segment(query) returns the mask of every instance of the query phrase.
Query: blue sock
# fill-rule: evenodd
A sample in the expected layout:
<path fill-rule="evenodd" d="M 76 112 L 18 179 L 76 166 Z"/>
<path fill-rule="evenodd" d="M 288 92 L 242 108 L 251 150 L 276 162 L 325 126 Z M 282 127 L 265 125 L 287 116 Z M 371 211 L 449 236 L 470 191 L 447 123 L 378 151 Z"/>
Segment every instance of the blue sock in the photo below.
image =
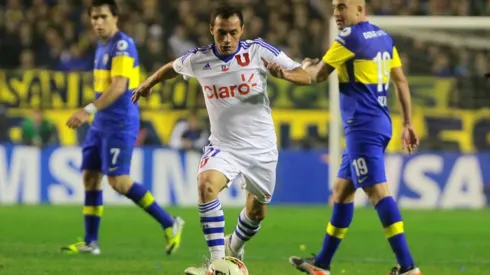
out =
<path fill-rule="evenodd" d="M 85 236 L 84 241 L 88 244 L 98 241 L 98 234 L 100 225 L 101 217 L 103 213 L 103 197 L 102 190 L 89 190 L 85 191 L 85 195 L 83 211 L 84 216 L 85 232 Z"/>
<path fill-rule="evenodd" d="M 330 221 L 327 226 L 326 233 L 321 251 L 317 256 L 315 261 L 315 265 L 326 269 L 330 269 L 331 262 L 334 255 L 339 246 L 342 239 L 344 238 L 348 228 L 353 218 L 354 212 L 354 203 L 334 203 L 332 216 Z"/>
<path fill-rule="evenodd" d="M 130 199 L 145 210 L 147 212 L 156 220 L 159 222 L 164 229 L 168 228 L 173 226 L 173 217 L 160 207 L 155 200 L 151 192 L 141 184 L 134 182 L 131 188 L 127 191 L 126 197 Z"/>
<path fill-rule="evenodd" d="M 404 231 L 403 223 L 401 215 L 396 203 L 394 199 L 390 196 L 384 198 L 379 201 L 375 207 L 378 213 L 378 215 L 384 228 L 385 234 L 396 256 L 398 263 L 403 271 L 409 268 L 414 266 L 414 261 L 409 250 Z"/>
<path fill-rule="evenodd" d="M 224 213 L 221 206 L 219 199 L 217 199 L 210 202 L 202 204 L 199 204 L 200 220 L 203 232 L 204 233 L 206 242 L 211 255 L 211 261 L 225 257 L 225 243 L 224 236 L 225 220 Z"/>

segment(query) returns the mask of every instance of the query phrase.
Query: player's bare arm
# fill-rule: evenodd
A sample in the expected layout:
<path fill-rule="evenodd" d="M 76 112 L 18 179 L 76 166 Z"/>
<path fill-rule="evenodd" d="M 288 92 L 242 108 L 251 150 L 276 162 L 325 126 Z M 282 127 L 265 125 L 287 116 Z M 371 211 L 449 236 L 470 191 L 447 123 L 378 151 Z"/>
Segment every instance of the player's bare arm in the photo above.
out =
<path fill-rule="evenodd" d="M 174 60 L 162 66 L 160 69 L 159 69 L 152 75 L 137 87 L 133 92 L 132 102 L 135 103 L 139 100 L 140 97 L 148 97 L 151 93 L 151 88 L 160 82 L 167 79 L 171 79 L 177 76 L 178 74 L 173 67 Z"/>
<path fill-rule="evenodd" d="M 403 121 L 403 125 L 412 125 L 411 116 L 411 100 L 409 86 L 408 82 L 404 74 L 402 67 L 396 67 L 391 70 L 391 78 L 394 86 L 396 90 L 396 94 L 401 106 L 401 110 Z"/>
<path fill-rule="evenodd" d="M 125 77 L 119 76 L 115 76 L 111 78 L 111 86 L 97 99 L 93 103 L 97 110 L 102 110 L 106 108 L 119 98 L 126 90 L 126 89 L 129 79 Z"/>
<path fill-rule="evenodd" d="M 300 67 L 290 70 L 285 70 L 281 65 L 276 63 L 270 62 L 262 58 L 265 66 L 270 73 L 272 75 L 277 78 L 283 79 L 298 85 L 308 85 L 312 82 L 310 77 L 308 73 L 304 69 Z"/>
<path fill-rule="evenodd" d="M 401 112 L 403 121 L 402 142 L 403 148 L 407 150 L 411 154 L 418 145 L 419 141 L 414 129 L 413 129 L 411 117 L 412 117 L 411 110 L 411 98 L 410 94 L 409 85 L 402 68 L 400 65 L 400 67 L 392 68 L 390 74 L 393 84 L 395 88 L 396 94 L 401 107 Z"/>
<path fill-rule="evenodd" d="M 325 62 L 324 62 L 319 59 L 315 59 L 313 60 L 309 58 L 307 58 L 302 62 L 303 66 L 303 69 L 306 71 L 310 78 L 312 83 L 318 83 L 323 82 L 327 80 L 329 75 L 334 71 L 334 68 Z"/>

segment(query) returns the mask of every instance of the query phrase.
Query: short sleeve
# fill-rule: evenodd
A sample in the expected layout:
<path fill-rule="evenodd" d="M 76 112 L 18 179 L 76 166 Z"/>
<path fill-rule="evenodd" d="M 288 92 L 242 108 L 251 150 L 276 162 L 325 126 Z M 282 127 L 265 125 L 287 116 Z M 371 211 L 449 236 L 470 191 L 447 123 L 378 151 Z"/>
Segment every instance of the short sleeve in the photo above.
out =
<path fill-rule="evenodd" d="M 338 68 L 342 65 L 348 60 L 354 57 L 356 52 L 357 45 L 357 41 L 356 37 L 354 33 L 355 29 L 351 27 L 347 27 L 342 30 L 337 36 L 329 49 L 323 58 L 324 62 L 335 68 Z"/>
<path fill-rule="evenodd" d="M 348 60 L 354 57 L 355 55 L 354 53 L 345 47 L 340 43 L 338 41 L 334 41 L 334 42 L 322 59 L 324 62 L 335 68 L 339 68 L 341 66 Z"/>
<path fill-rule="evenodd" d="M 392 55 L 391 68 L 395 68 L 400 67 L 402 66 L 402 62 L 396 47 L 394 46 L 392 51 Z"/>
<path fill-rule="evenodd" d="M 124 40 L 126 39 L 121 39 L 115 43 L 114 47 L 110 53 L 111 61 L 111 69 L 110 71 L 111 77 L 120 76 L 128 78 L 131 78 L 133 71 L 134 66 L 137 58 L 137 53 L 135 45 L 130 41 Z"/>
<path fill-rule="evenodd" d="M 184 76 L 185 78 L 194 77 L 194 74 L 192 66 L 192 59 L 198 51 L 195 49 L 190 51 L 189 51 L 182 56 L 173 61 L 173 67 L 175 71 L 176 72 Z"/>
<path fill-rule="evenodd" d="M 284 69 L 289 71 L 302 66 L 293 60 L 282 51 L 260 38 L 258 38 L 253 41 L 258 47 L 259 56 L 267 61 L 279 64 Z"/>

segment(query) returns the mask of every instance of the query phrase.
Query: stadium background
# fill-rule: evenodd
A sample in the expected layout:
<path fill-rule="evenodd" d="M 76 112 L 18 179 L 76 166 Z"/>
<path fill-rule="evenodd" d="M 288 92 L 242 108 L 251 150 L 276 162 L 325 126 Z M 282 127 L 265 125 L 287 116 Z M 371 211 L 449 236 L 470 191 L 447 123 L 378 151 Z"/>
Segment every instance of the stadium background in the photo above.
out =
<path fill-rule="evenodd" d="M 207 133 L 207 120 L 198 83 L 177 78 L 160 85 L 153 97 L 140 103 L 142 125 L 134 158 L 132 176 L 150 188 L 158 201 L 187 222 L 182 252 L 168 259 L 162 256 L 163 235 L 155 223 L 133 206 L 110 206 L 131 203 L 105 186 L 104 200 L 106 205 L 101 234 L 104 255 L 96 259 L 60 257 L 56 249 L 81 235 L 83 188 L 79 167 L 81 160 L 80 149 L 87 127 L 73 132 L 64 125 L 71 112 L 92 101 L 93 95 L 91 70 L 95 40 L 85 8 L 91 0 L 2 0 L 0 7 L 0 274 L 180 274 L 189 265 L 198 263 L 207 252 L 197 216 L 196 168 L 200 157 L 198 149 Z M 489 45 L 481 31 L 449 29 L 435 31 L 429 27 L 415 31 L 402 27 L 392 31 L 402 56 L 413 94 L 414 122 L 421 139 L 421 145 L 416 155 L 408 156 L 400 150 L 400 121 L 394 95 L 389 99 L 394 123 L 394 137 L 386 154 L 388 178 L 394 195 L 401 206 L 415 257 L 426 274 L 490 274 L 488 229 L 490 225 L 486 208 L 490 199 L 490 140 L 489 83 L 482 74 L 489 71 Z M 277 188 L 269 215 L 260 232 L 247 249 L 247 263 L 252 275 L 298 274 L 287 265 L 286 258 L 291 255 L 317 251 L 329 216 L 328 149 L 329 102 L 327 84 L 297 87 L 270 77 L 269 90 L 280 146 Z M 190 48 L 209 43 L 208 14 L 219 2 L 208 0 L 124 0 L 119 2 L 123 12 L 119 26 L 134 38 L 138 45 L 143 79 L 161 65 Z M 321 0 L 237 0 L 227 1 L 244 7 L 247 37 L 262 36 L 298 61 L 305 57 L 320 57 L 328 46 L 328 22 L 331 12 L 330 2 Z M 394 261 L 386 244 L 375 211 L 368 209 L 357 209 L 355 220 L 333 266 L 339 274 L 384 274 Z M 371 0 L 368 13 L 377 15 L 458 16 L 490 16 L 490 0 L 395 0 L 389 1 Z M 220 196 L 227 214 L 227 231 L 232 230 L 236 216 L 243 204 L 243 191 L 234 186 Z M 201 138 L 183 142 L 183 133 L 191 128 Z M 357 206 L 367 205 L 365 198 L 359 193 Z M 471 208 L 476 210 L 462 210 L 453 208 Z"/>
<path fill-rule="evenodd" d="M 49 0 L 7 0 L 0 10 L 1 44 L 0 74 L 1 142 L 5 145 L 0 148 L 0 203 L 76 202 L 81 200 L 83 192 L 77 167 L 80 162 L 78 147 L 83 140 L 88 125 L 74 132 L 63 125 L 74 110 L 91 102 L 93 97 L 91 72 L 95 39 L 85 8 L 91 1 Z M 394 124 L 394 137 L 388 149 L 388 173 L 395 195 L 402 205 L 434 207 L 446 206 L 482 207 L 487 203 L 486 194 L 490 180 L 486 151 L 490 147 L 489 82 L 481 76 L 488 71 L 488 49 L 474 48 L 472 43 L 456 43 L 442 34 L 428 28 L 415 34 L 408 29 L 396 30 L 395 36 L 411 85 L 414 107 L 414 122 L 421 138 L 421 145 L 417 155 L 409 157 L 401 153 L 399 118 L 395 96 L 389 97 Z M 196 112 L 203 139 L 206 135 L 207 123 L 200 87 L 195 80 L 186 81 L 178 78 L 159 85 L 152 97 L 141 102 L 141 133 L 133 167 L 134 176 L 154 190 L 159 200 L 164 204 L 193 205 L 196 199 L 195 182 L 195 164 L 199 157 L 198 146 L 182 148 L 172 143 L 172 135 L 178 139 L 177 123 L 185 128 Z M 269 78 L 269 89 L 281 152 L 275 203 L 327 203 L 329 195 L 328 180 L 328 84 L 298 87 L 274 78 Z M 210 43 L 212 39 L 208 31 L 208 16 L 219 1 L 146 1 L 119 1 L 122 12 L 119 27 L 134 38 L 138 46 L 143 79 L 160 66 L 196 46 Z M 260 1 L 231 1 L 243 6 L 246 25 L 246 38 L 261 36 L 296 59 L 321 56 L 328 45 L 328 16 L 331 12 L 328 1 L 298 0 L 289 2 L 269 0 L 263 6 Z M 378 15 L 449 15 L 460 16 L 488 14 L 488 2 L 482 1 L 371 1 L 368 13 Z M 240 205 L 243 197 L 241 190 L 230 190 L 227 202 Z M 464 31 L 466 41 L 478 38 L 476 32 Z M 43 121 L 37 131 L 34 121 Z M 125 203 L 114 197 L 113 202 Z"/>

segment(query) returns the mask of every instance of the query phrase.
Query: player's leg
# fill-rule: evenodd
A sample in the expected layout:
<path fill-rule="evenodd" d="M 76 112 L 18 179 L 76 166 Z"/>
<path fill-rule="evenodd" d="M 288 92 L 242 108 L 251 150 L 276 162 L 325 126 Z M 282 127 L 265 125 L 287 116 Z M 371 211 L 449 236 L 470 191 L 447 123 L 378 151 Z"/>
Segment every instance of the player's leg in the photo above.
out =
<path fill-rule="evenodd" d="M 377 212 L 385 232 L 385 235 L 396 257 L 398 264 L 398 266 L 392 269 L 390 275 L 397 275 L 401 274 L 406 275 L 420 275 L 421 273 L 419 269 L 415 266 L 414 260 L 409 249 L 404 230 L 403 220 L 400 212 L 395 200 L 390 194 L 386 179 L 384 182 L 365 187 L 363 188 L 369 198 L 369 200 L 375 208 Z"/>
<path fill-rule="evenodd" d="M 198 207 L 200 215 L 200 221 L 203 232 L 210 254 L 209 262 L 200 267 L 190 267 L 185 270 L 185 274 L 192 275 L 205 275 L 207 270 L 207 265 L 211 261 L 225 257 L 225 239 L 224 235 L 225 219 L 221 204 L 218 197 L 219 193 L 231 183 L 230 180 L 234 180 L 239 174 L 239 170 L 230 162 L 234 160 L 230 154 L 212 146 L 206 146 L 204 149 L 204 155 L 202 156 L 198 173 L 198 196 L 199 198 Z"/>
<path fill-rule="evenodd" d="M 82 174 L 85 192 L 84 205 L 83 210 L 85 229 L 85 235 L 84 240 L 62 248 L 61 249 L 62 251 L 68 253 L 81 253 L 100 254 L 100 250 L 98 246 L 98 236 L 103 208 L 103 201 L 102 186 L 101 182 L 102 178 L 100 155 L 99 147 L 100 141 L 98 132 L 91 129 L 87 134 L 82 149 L 82 164 L 83 174 Z"/>
<path fill-rule="evenodd" d="M 183 220 L 178 217 L 173 217 L 161 208 L 150 191 L 142 184 L 133 181 L 129 174 L 133 150 L 134 138 L 130 136 L 120 133 L 108 135 L 104 139 L 102 161 L 102 170 L 108 177 L 108 181 L 110 185 L 114 190 L 130 199 L 142 208 L 162 226 L 167 241 L 166 252 L 170 254 L 176 251 L 180 245 L 180 240 L 183 228 Z"/>
<path fill-rule="evenodd" d="M 226 256 L 231 256 L 239 259 L 243 261 L 244 259 L 244 245 L 255 236 L 260 229 L 261 223 L 266 217 L 268 203 L 264 203 L 258 200 L 256 196 L 250 193 L 247 193 L 246 206 L 240 213 L 238 219 L 234 232 L 226 238 Z"/>
<path fill-rule="evenodd" d="M 387 238 L 401 268 L 393 274 L 420 275 L 420 271 L 416 267 L 408 246 L 403 226 L 403 221 L 398 207 L 394 199 L 390 194 L 386 178 L 384 158 L 384 150 L 389 142 L 388 138 L 371 133 L 360 132 L 347 136 L 347 142 L 350 147 L 350 155 L 352 167 L 353 181 L 356 187 L 361 187 L 366 193 L 371 204 L 375 207 L 384 229 Z"/>
<path fill-rule="evenodd" d="M 94 170 L 83 170 L 83 179 L 85 191 L 85 195 L 83 211 L 84 216 L 85 230 L 85 235 L 84 239 L 85 243 L 90 244 L 97 244 L 101 218 L 103 213 L 103 199 L 102 186 L 101 182 L 103 175 L 100 171 Z"/>
<path fill-rule="evenodd" d="M 266 218 L 268 204 L 270 203 L 275 188 L 276 180 L 276 173 L 278 158 L 278 153 L 276 149 L 262 154 L 249 156 L 237 154 L 237 161 L 242 168 L 243 177 L 239 179 L 246 184 L 247 196 L 245 208 L 241 212 L 238 218 L 237 224 L 234 231 L 226 240 L 226 252 L 227 256 L 231 256 L 243 260 L 244 250 L 245 244 L 253 238 L 259 232 L 262 221 Z"/>
<path fill-rule="evenodd" d="M 302 258 L 294 256 L 290 258 L 290 263 L 299 270 L 312 275 L 328 275 L 332 260 L 341 242 L 344 238 L 353 218 L 354 212 L 354 198 L 356 190 L 352 182 L 351 177 L 350 161 L 347 152 L 344 152 L 337 178 L 334 183 L 333 188 L 333 194 L 334 204 L 331 218 L 326 228 L 326 232 L 321 250 L 314 258 Z"/>

